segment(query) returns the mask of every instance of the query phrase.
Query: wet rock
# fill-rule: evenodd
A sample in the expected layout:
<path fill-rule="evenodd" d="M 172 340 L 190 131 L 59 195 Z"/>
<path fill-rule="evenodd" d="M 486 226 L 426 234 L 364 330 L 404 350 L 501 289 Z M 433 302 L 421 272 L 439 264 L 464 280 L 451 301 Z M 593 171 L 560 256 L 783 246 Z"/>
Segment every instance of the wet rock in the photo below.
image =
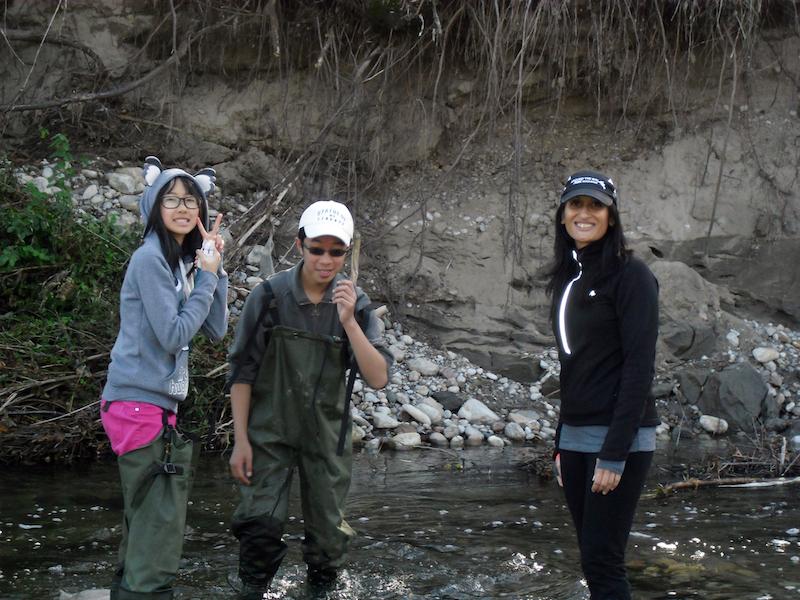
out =
<path fill-rule="evenodd" d="M 464 440 L 462 436 L 458 435 L 457 435 L 450 439 L 450 447 L 456 449 L 462 448 L 464 445 Z M 800 438 L 800 436 L 797 437 Z"/>
<path fill-rule="evenodd" d="M 410 432 L 408 433 L 400 433 L 393 436 L 390 440 L 392 447 L 396 450 L 408 450 L 420 446 L 422 442 L 420 435 L 416 432 Z"/>
<path fill-rule="evenodd" d="M 504 441 L 499 437 L 494 435 L 491 435 L 487 440 L 487 442 L 490 446 L 495 447 L 504 447 L 505 445 Z"/>
<path fill-rule="evenodd" d="M 454 425 L 450 425 L 445 427 L 442 433 L 446 438 L 451 440 L 455 437 L 459 435 L 459 428 Z"/>
<path fill-rule="evenodd" d="M 379 438 L 373 438 L 365 443 L 364 446 L 366 450 L 372 450 L 370 451 L 378 450 L 383 443 L 383 440 Z"/>
<path fill-rule="evenodd" d="M 365 430 L 361 426 L 357 424 L 353 424 L 352 429 L 351 437 L 352 443 L 357 445 L 362 443 L 366 435 Z"/>
<path fill-rule="evenodd" d="M 432 432 L 429 437 L 429 442 L 433 445 L 439 447 L 446 447 L 449 445 L 449 441 L 447 437 L 441 433 L 437 432 Z"/>
<path fill-rule="evenodd" d="M 510 440 L 520 442 L 526 440 L 526 432 L 518 423 L 510 422 L 505 426 L 504 433 L 506 437 Z"/>
<path fill-rule="evenodd" d="M 110 589 L 89 589 L 74 593 L 69 593 L 62 590 L 59 591 L 59 600 L 109 600 L 110 596 Z"/>

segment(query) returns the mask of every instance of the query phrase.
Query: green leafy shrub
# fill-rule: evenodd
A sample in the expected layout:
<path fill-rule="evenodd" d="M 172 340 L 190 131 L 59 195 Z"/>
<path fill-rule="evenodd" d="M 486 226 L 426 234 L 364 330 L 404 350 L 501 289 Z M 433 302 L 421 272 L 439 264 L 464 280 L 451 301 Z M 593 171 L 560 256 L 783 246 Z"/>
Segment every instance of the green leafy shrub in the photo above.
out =
<path fill-rule="evenodd" d="M 96 412 L 90 409 L 69 418 L 59 418 L 98 401 L 110 350 L 118 329 L 118 298 L 127 260 L 139 242 L 136 232 L 121 232 L 111 220 L 101 220 L 73 209 L 70 186 L 74 161 L 67 137 L 43 131 L 51 150 L 53 174 L 44 193 L 31 183 L 20 187 L 7 160 L 0 164 L 0 289 L 0 397 L 1 460 L 67 459 L 95 450 L 99 429 Z M 38 436 L 43 436 L 47 441 L 37 445 Z"/>

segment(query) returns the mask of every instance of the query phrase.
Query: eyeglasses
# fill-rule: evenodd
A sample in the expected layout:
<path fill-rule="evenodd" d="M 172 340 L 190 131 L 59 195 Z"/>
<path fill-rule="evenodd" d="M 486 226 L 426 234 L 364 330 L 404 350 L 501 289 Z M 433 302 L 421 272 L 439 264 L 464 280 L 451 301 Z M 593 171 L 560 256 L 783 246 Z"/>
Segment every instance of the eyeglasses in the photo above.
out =
<path fill-rule="evenodd" d="M 179 207 L 182 202 L 186 208 L 190 210 L 197 209 L 199 206 L 199 202 L 197 198 L 191 195 L 182 197 L 171 195 L 166 195 L 162 197 L 161 204 L 164 208 L 171 209 L 175 209 Z"/>
<path fill-rule="evenodd" d="M 327 253 L 333 258 L 339 258 L 344 256 L 348 251 L 348 249 L 338 248 L 326 249 L 319 247 L 311 247 L 304 244 L 303 243 L 303 247 L 307 250 L 313 255 L 317 256 L 321 256 Z"/>

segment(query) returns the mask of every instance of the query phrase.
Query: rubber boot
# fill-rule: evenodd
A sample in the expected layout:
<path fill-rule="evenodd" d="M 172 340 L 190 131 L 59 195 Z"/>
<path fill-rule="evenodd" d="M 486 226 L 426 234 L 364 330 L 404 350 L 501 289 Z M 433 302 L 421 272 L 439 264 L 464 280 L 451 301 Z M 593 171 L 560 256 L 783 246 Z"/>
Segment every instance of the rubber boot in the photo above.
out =
<path fill-rule="evenodd" d="M 308 565 L 307 574 L 308 583 L 314 588 L 321 589 L 330 589 L 335 583 L 338 576 L 338 571 L 336 568 L 312 565 Z"/>

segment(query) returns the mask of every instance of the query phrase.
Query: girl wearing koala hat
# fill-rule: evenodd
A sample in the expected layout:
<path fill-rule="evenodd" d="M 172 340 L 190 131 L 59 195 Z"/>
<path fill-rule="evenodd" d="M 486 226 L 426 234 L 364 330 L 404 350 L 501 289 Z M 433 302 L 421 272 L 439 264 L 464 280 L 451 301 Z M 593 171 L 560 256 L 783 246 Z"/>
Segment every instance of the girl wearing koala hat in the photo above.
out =
<path fill-rule="evenodd" d="M 227 298 L 228 278 L 222 266 L 223 241 L 219 231 L 222 215 L 218 215 L 213 227 L 209 229 L 207 196 L 214 188 L 215 172 L 206 168 L 194 175 L 180 169 L 163 169 L 157 157 L 147 157 L 144 167 L 145 189 L 140 200 L 140 212 L 145 225 L 143 243 L 131 256 L 120 293 L 120 328 L 113 350 L 101 402 L 101 420 L 118 460 L 124 502 L 123 533 L 118 566 L 111 592 L 111 600 L 172 599 L 172 585 L 180 560 L 185 525 L 187 500 L 192 476 L 193 444 L 175 430 L 177 410 L 189 391 L 188 357 L 191 340 L 201 330 L 213 341 L 221 341 L 227 329 Z"/>

